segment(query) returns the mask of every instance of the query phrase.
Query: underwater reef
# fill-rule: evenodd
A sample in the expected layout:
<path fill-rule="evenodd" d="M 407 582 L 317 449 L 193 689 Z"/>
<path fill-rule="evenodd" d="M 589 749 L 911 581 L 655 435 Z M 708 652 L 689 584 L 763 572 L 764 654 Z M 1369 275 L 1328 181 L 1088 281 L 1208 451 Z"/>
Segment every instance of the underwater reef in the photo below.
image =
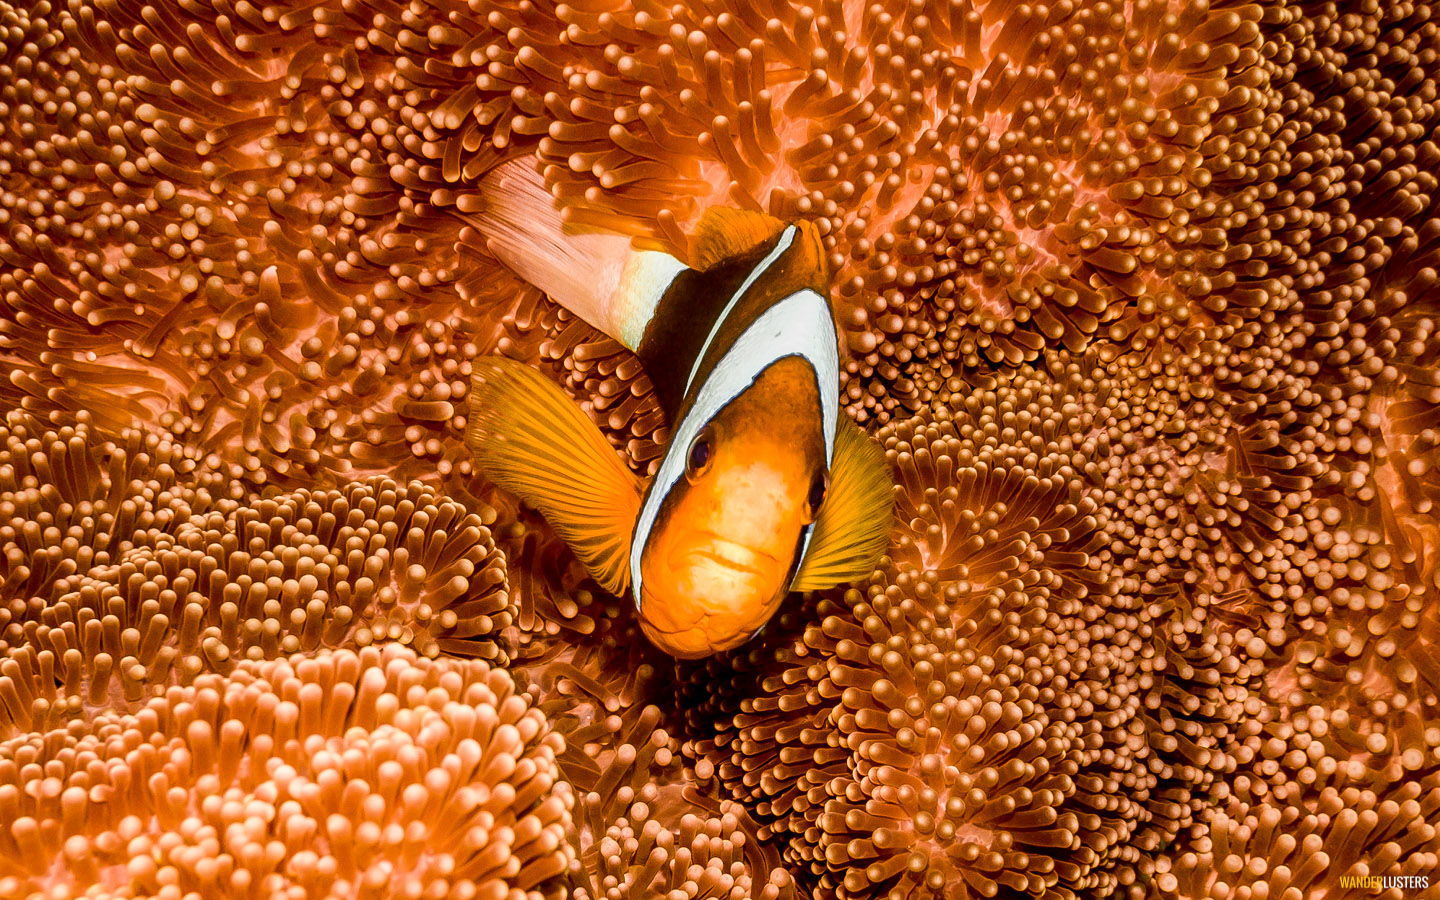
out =
<path fill-rule="evenodd" d="M 1440 144 L 1440 7 L 1408 0 L 875 0 L 572 0 L 20 0 L 0 11 L 0 898 L 473 898 L 479 900 L 1126 898 L 1237 900 L 1427 896 L 1396 876 L 1440 878 Z M 720 205 L 816 222 L 829 255 L 843 347 L 841 408 L 883 445 L 898 487 L 890 548 L 868 582 L 792 598 L 756 640 L 702 662 L 677 662 L 645 643 L 630 601 L 603 592 L 538 516 L 480 478 L 463 442 L 471 361 L 496 352 L 538 366 L 579 401 L 640 475 L 657 465 L 667 426 L 635 357 L 507 271 L 473 225 L 479 178 L 513 156 L 532 155 L 569 220 L 682 254 L 696 218 Z"/>

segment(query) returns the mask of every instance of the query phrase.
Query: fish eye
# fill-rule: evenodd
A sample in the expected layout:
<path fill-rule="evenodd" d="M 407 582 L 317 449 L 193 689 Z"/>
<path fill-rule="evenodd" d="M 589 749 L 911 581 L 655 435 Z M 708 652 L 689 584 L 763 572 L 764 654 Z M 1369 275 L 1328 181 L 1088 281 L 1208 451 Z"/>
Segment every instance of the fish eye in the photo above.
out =
<path fill-rule="evenodd" d="M 816 473 L 811 483 L 807 497 L 807 508 L 812 519 L 817 515 L 820 507 L 824 500 L 828 487 L 828 473 L 822 470 Z"/>
<path fill-rule="evenodd" d="M 687 474 L 694 476 L 700 474 L 707 468 L 713 457 L 713 437 L 710 429 L 706 428 L 700 432 L 692 443 L 689 452 L 687 467 Z"/>

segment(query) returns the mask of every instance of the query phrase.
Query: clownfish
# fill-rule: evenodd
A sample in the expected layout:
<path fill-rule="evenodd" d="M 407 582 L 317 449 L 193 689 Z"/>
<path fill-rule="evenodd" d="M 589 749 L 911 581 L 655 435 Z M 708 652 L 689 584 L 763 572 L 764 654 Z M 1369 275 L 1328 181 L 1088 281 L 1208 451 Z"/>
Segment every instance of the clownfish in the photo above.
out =
<path fill-rule="evenodd" d="M 471 220 L 494 255 L 535 287 L 635 353 L 651 379 L 671 432 L 654 476 L 645 484 L 628 469 L 597 427 L 560 387 L 530 366 L 500 356 L 474 362 L 465 439 L 482 474 L 540 512 L 600 586 L 618 596 L 632 592 L 643 632 L 651 642 L 677 658 L 698 658 L 735 647 L 761 630 L 789 592 L 822 589 L 869 576 L 889 541 L 894 486 L 881 448 L 839 409 L 839 337 L 828 297 L 827 259 L 817 231 L 809 222 L 786 224 L 761 214 L 717 207 L 700 219 L 689 266 L 665 252 L 634 248 L 626 236 L 567 230 L 539 173 L 529 160 L 513 160 L 482 179 L 480 209 Z"/>

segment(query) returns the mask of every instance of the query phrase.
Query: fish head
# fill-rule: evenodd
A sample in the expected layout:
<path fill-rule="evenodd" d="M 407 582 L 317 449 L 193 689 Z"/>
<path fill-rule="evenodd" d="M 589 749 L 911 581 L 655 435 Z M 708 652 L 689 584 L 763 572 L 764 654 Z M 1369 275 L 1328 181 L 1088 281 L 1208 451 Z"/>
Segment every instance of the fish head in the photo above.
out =
<path fill-rule="evenodd" d="M 645 634 L 655 644 L 678 658 L 698 658 L 739 645 L 766 623 L 788 592 L 808 528 L 815 520 L 829 481 L 816 377 L 809 363 L 799 357 L 785 357 L 772 364 L 706 424 L 688 445 L 685 475 L 670 488 L 641 556 L 640 620 Z"/>

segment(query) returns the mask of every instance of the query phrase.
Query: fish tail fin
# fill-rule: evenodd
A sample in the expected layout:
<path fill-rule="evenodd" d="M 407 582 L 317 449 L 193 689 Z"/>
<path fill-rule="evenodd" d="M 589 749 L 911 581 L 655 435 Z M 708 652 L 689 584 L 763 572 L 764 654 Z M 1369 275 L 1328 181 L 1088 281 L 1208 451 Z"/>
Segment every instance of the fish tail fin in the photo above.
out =
<path fill-rule="evenodd" d="M 887 546 L 893 521 L 893 482 L 881 447 L 842 412 L 836 438 L 836 448 L 830 489 L 821 506 L 810 544 L 790 588 L 796 591 L 817 590 L 865 578 L 872 572 Z"/>
<path fill-rule="evenodd" d="M 600 585 L 618 596 L 629 588 L 628 550 L 642 495 L 639 479 L 627 469 L 597 427 L 556 384 L 531 367 L 503 357 L 488 356 L 474 361 L 465 439 L 482 474 L 540 512 Z"/>
<path fill-rule="evenodd" d="M 576 229 L 567 225 L 532 156 L 510 160 L 489 172 L 480 182 L 481 204 L 468 218 L 480 232 L 491 252 L 518 275 L 593 326 L 633 349 L 638 347 L 644 331 L 665 288 L 686 267 L 674 257 L 658 251 L 636 249 L 627 235 Z"/>

